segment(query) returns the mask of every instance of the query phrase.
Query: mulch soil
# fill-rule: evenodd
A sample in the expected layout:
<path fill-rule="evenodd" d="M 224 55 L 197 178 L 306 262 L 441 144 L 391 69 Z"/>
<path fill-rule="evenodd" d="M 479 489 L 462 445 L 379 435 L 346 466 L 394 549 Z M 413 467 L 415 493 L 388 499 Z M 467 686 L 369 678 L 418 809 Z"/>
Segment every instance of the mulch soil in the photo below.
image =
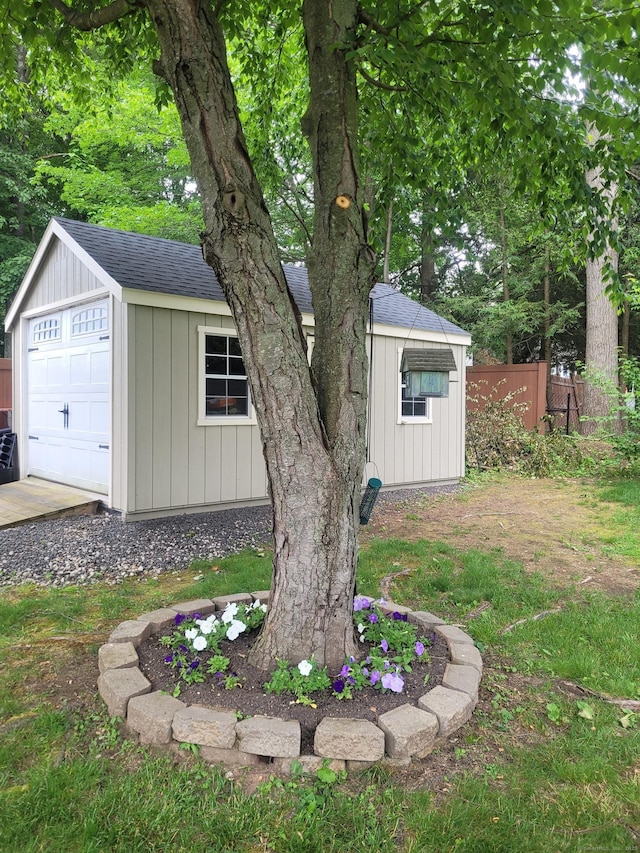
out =
<path fill-rule="evenodd" d="M 416 662 L 412 667 L 412 672 L 403 674 L 405 686 L 401 694 L 386 692 L 371 687 L 354 693 L 354 698 L 341 700 L 333 696 L 329 690 L 313 694 L 314 707 L 296 703 L 291 694 L 276 695 L 265 691 L 263 686 L 271 675 L 247 664 L 247 656 L 257 632 L 247 635 L 241 634 L 234 642 L 222 641 L 221 652 L 230 659 L 229 671 L 238 675 L 241 686 L 226 690 L 223 680 L 207 674 L 205 682 L 188 685 L 181 682 L 179 699 L 188 705 L 198 705 L 237 712 L 244 717 L 261 715 L 299 721 L 301 728 L 301 754 L 313 754 L 313 739 L 316 726 L 324 717 L 364 719 L 376 723 L 381 714 L 407 703 L 415 704 L 422 695 L 441 683 L 446 665 L 450 661 L 447 643 L 434 633 L 426 662 Z M 160 644 L 158 637 L 151 637 L 138 647 L 139 668 L 151 683 L 153 691 L 160 690 L 173 694 L 179 680 L 177 671 L 164 662 L 169 650 Z M 207 668 L 208 651 L 198 655 L 203 669 Z M 369 651 L 363 646 L 363 658 Z"/>

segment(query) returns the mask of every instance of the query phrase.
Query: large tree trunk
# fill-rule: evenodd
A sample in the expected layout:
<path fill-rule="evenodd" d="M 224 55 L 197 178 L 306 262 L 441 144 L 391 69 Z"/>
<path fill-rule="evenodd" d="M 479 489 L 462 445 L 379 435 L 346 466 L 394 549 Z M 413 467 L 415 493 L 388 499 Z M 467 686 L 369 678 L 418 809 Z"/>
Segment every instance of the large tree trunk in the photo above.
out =
<path fill-rule="evenodd" d="M 262 439 L 274 514 L 274 559 L 270 609 L 251 662 L 270 670 L 276 657 L 293 663 L 312 656 L 336 669 L 354 649 L 352 611 L 357 551 L 357 512 L 364 457 L 367 375 L 365 333 L 374 258 L 367 246 L 361 206 L 357 156 L 357 109 L 354 73 L 337 44 L 347 44 L 356 20 L 356 4 L 350 0 L 318 0 L 303 5 L 310 69 L 311 101 L 305 124 L 316 168 L 314 239 L 308 268 L 315 312 L 315 342 L 311 372 L 298 313 L 285 281 L 270 220 L 245 144 L 228 67 L 223 31 L 211 5 L 187 0 L 146 0 L 161 46 L 161 72 L 173 90 L 203 204 L 206 232 L 203 237 L 203 255 L 216 272 L 231 309 L 245 360 Z"/>

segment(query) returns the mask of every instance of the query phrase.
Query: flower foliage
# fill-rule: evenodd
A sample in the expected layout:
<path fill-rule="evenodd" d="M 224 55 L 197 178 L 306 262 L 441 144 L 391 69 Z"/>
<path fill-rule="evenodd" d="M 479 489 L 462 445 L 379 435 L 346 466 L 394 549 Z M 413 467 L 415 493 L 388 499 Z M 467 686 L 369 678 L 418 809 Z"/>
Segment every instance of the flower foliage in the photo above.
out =
<path fill-rule="evenodd" d="M 178 613 L 174 620 L 174 629 L 171 635 L 163 637 L 160 642 L 172 651 L 164 659 L 166 664 L 177 670 L 181 680 L 188 684 L 204 682 L 207 672 L 219 681 L 223 679 L 226 687 L 231 688 L 238 686 L 240 680 L 235 673 L 228 674 L 227 670 L 230 662 L 221 652 L 221 640 L 234 641 L 241 633 L 259 628 L 263 621 L 267 606 L 257 600 L 250 605 L 240 604 L 233 602 L 228 603 L 222 614 L 214 613 L 204 618 L 197 613 L 190 617 Z M 212 653 L 208 660 L 206 671 L 199 656 L 203 651 Z"/>
<path fill-rule="evenodd" d="M 354 630 L 365 651 L 359 661 L 354 657 L 348 658 L 338 673 L 329 674 L 326 668 L 319 667 L 314 657 L 291 666 L 287 660 L 278 660 L 276 669 L 264 686 L 265 691 L 277 694 L 289 693 L 295 696 L 298 703 L 314 706 L 313 694 L 327 689 L 337 699 L 352 699 L 355 692 L 369 687 L 385 692 L 402 693 L 404 689 L 404 675 L 410 671 L 414 661 L 428 661 L 427 648 L 431 641 L 417 636 L 417 627 L 409 622 L 405 613 L 385 611 L 384 602 L 358 596 L 354 601 Z M 198 614 L 189 617 L 177 614 L 173 632 L 159 641 L 170 650 L 164 662 L 177 671 L 181 682 L 188 684 L 204 682 L 207 676 L 212 676 L 215 683 L 230 689 L 241 684 L 241 680 L 236 673 L 228 671 L 230 660 L 223 655 L 222 641 L 235 641 L 241 634 L 260 628 L 267 607 L 256 600 L 252 605 L 229 603 L 223 612 L 203 617 Z M 179 695 L 179 684 L 174 695 Z"/>
<path fill-rule="evenodd" d="M 355 692 L 370 687 L 386 692 L 402 693 L 404 689 L 403 673 L 411 672 L 411 664 L 417 660 L 426 661 L 428 657 L 426 650 L 429 640 L 417 636 L 416 626 L 408 622 L 406 614 L 398 612 L 386 614 L 383 609 L 384 602 L 358 596 L 354 601 L 354 624 L 359 640 L 368 646 L 368 653 L 361 661 L 351 656 L 344 664 L 339 672 L 331 679 L 325 669 L 318 669 L 314 661 L 303 661 L 294 668 L 286 661 L 279 661 L 277 669 L 265 686 L 266 691 L 277 693 L 292 692 L 300 701 L 312 704 L 308 695 L 331 685 L 333 697 L 340 699 L 352 699 Z"/>

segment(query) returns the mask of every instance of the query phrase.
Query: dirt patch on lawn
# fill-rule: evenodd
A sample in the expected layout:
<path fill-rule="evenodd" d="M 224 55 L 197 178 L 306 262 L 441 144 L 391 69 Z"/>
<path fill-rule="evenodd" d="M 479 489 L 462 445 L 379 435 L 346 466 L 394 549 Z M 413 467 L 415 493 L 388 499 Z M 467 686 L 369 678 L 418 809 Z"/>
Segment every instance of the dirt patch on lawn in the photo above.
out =
<path fill-rule="evenodd" d="M 628 559 L 608 553 L 606 537 L 611 531 L 602 524 L 603 504 L 592 497 L 593 485 L 585 480 L 509 478 L 487 485 L 464 485 L 458 493 L 434 496 L 416 494 L 398 502 L 386 500 L 376 507 L 369 525 L 362 529 L 361 542 L 365 543 L 373 537 L 391 537 L 414 541 L 420 539 L 445 542 L 460 550 L 477 549 L 483 551 L 498 550 L 508 558 L 521 562 L 527 570 L 541 572 L 555 585 L 564 587 L 580 583 L 613 594 L 630 594 L 640 586 L 640 568 Z M 619 507 L 611 505 L 612 512 Z"/>

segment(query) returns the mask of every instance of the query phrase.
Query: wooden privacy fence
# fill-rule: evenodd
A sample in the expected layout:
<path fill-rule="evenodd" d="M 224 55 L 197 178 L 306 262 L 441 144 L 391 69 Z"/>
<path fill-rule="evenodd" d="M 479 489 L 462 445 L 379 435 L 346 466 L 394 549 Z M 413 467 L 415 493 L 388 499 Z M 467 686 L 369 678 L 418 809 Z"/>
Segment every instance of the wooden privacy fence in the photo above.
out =
<path fill-rule="evenodd" d="M 478 365 L 467 368 L 467 409 L 472 410 L 483 407 L 482 401 L 473 402 L 468 399 L 470 394 L 494 400 L 504 399 L 508 395 L 513 394 L 513 403 L 525 403 L 528 408 L 522 415 L 526 429 L 531 430 L 540 425 L 541 419 L 546 414 L 546 389 L 547 367 L 546 362 L 509 365 L 502 364 L 492 365 Z"/>
<path fill-rule="evenodd" d="M 10 424 L 10 415 L 12 407 L 12 360 L 7 358 L 0 358 L 0 428 L 7 428 Z"/>
<path fill-rule="evenodd" d="M 500 400 L 513 393 L 513 403 L 525 403 L 529 409 L 521 416 L 527 429 L 532 430 L 537 426 L 542 427 L 541 420 L 546 413 L 552 418 L 556 428 L 568 432 L 580 431 L 580 418 L 583 406 L 584 382 L 580 376 L 573 374 L 568 377 L 552 375 L 547 397 L 547 366 L 545 361 L 540 363 L 508 365 L 482 365 L 467 367 L 467 409 L 473 410 L 483 406 L 483 400 L 473 401 L 469 400 L 469 395 L 483 397 L 493 400 Z"/>

